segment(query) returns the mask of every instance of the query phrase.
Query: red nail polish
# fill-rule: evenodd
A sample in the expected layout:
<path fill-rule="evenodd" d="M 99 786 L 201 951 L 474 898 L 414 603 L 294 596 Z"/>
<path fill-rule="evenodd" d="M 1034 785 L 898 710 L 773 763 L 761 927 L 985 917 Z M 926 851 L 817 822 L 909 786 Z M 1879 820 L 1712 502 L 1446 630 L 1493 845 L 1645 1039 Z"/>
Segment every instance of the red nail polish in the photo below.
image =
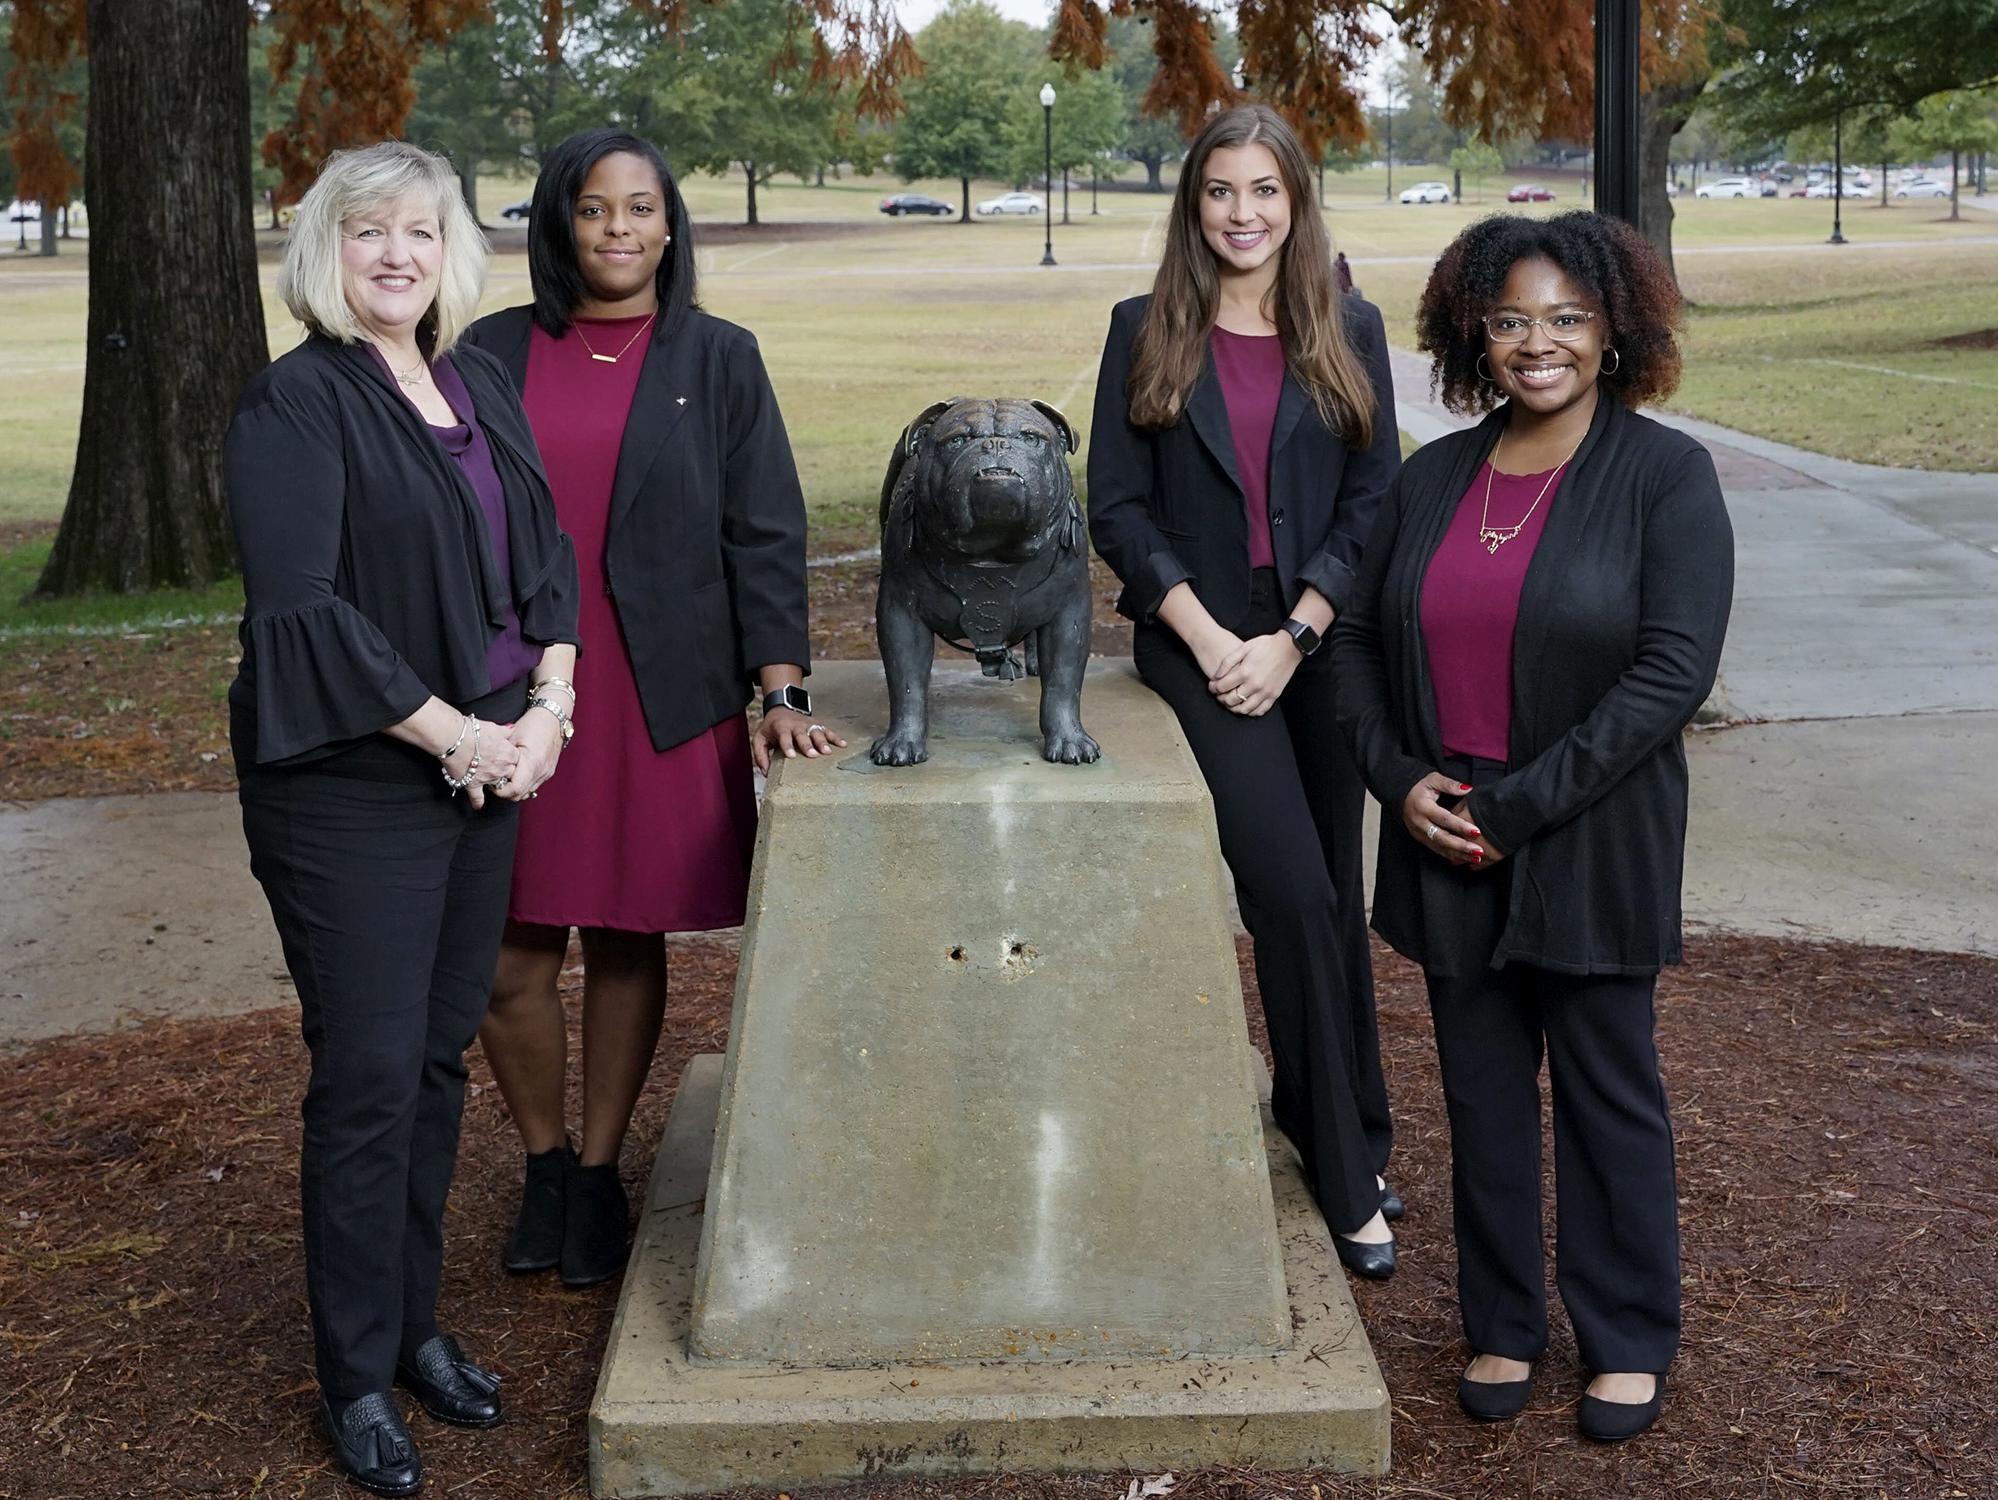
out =
<path fill-rule="evenodd" d="M 1458 788 L 1459 792 L 1470 793 L 1473 789 L 1470 784 L 1459 783 Z"/>

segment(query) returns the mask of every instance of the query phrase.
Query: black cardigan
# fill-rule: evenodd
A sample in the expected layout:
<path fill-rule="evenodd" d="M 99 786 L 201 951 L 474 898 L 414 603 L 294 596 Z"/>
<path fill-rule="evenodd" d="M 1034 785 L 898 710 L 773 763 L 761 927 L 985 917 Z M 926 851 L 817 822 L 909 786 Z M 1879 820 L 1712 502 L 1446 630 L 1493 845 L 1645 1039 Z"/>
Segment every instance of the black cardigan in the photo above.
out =
<path fill-rule="evenodd" d="M 244 390 L 224 443 L 225 478 L 246 593 L 241 666 L 230 691 L 233 742 L 241 767 L 314 760 L 336 753 L 407 718 L 433 694 L 461 706 L 490 694 L 486 656 L 511 601 L 528 642 L 577 642 L 576 568 L 569 540 L 560 530 L 531 433 L 507 374 L 491 356 L 462 346 L 449 354 L 472 398 L 505 494 L 511 579 L 499 578 L 483 512 L 460 467 L 427 430 L 421 414 L 380 376 L 367 347 L 313 335 L 261 371 Z"/>
<path fill-rule="evenodd" d="M 1161 431 L 1140 430 L 1129 420 L 1127 387 L 1133 346 L 1150 297 L 1126 299 L 1114 308 L 1099 373 L 1087 465 L 1089 521 L 1093 545 L 1125 585 L 1115 608 L 1132 620 L 1150 620 L 1172 587 L 1186 580 L 1209 613 L 1226 628 L 1239 630 L 1248 613 L 1251 584 L 1244 499 L 1224 396 L 1209 352 L 1182 420 Z M 1387 344 L 1379 310 L 1355 296 L 1340 297 L 1345 329 L 1371 380 L 1376 403 L 1371 444 L 1356 450 L 1324 425 L 1304 388 L 1286 371 L 1271 437 L 1267 488 L 1272 548 L 1286 608 L 1294 606 L 1304 585 L 1311 585 L 1342 611 L 1382 496 L 1399 468 L 1400 452 Z"/>
<path fill-rule="evenodd" d="M 785 428 L 755 340 L 746 329 L 704 313 L 693 312 L 650 339 L 619 449 L 603 563 L 652 743 L 660 751 L 685 741 L 743 710 L 751 696 L 755 669 L 790 662 L 809 672 L 804 501 Z M 499 358 L 524 393 L 532 328 L 531 308 L 504 309 L 475 323 L 466 339 Z"/>
<path fill-rule="evenodd" d="M 1519 961 L 1569 973 L 1645 973 L 1678 961 L 1688 776 L 1681 732 L 1713 686 L 1733 596 L 1733 535 L 1711 457 L 1697 441 L 1626 409 L 1606 391 L 1550 510 L 1523 584 L 1513 645 L 1513 700 L 1508 774 L 1474 795 L 1470 815 L 1512 865 L 1510 912 L 1491 964 Z M 1399 809 L 1416 782 L 1443 761 L 1419 618 L 1421 581 L 1461 500 L 1504 428 L 1503 407 L 1477 426 L 1438 439 L 1410 458 L 1381 512 L 1358 582 L 1331 635 L 1339 721 L 1372 792 L 1384 806 L 1372 924 L 1397 951 L 1423 962 L 1422 862 L 1437 860 L 1402 827 Z"/>

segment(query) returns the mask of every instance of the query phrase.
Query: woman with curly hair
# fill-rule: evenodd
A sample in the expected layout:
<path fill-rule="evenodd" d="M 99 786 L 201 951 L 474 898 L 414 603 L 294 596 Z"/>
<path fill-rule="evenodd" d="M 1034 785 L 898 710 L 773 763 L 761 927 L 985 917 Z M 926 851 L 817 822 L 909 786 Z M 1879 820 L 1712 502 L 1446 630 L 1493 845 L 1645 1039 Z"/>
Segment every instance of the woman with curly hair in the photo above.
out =
<path fill-rule="evenodd" d="M 1680 959 L 1680 899 L 1689 773 L 1680 735 L 1715 678 L 1732 599 L 1733 537 L 1712 461 L 1699 443 L 1634 411 L 1676 386 L 1681 300 L 1666 268 L 1633 228 L 1601 215 L 1574 212 L 1543 220 L 1498 215 L 1469 226 L 1436 263 L 1418 310 L 1418 336 L 1446 405 L 1487 418 L 1411 457 L 1387 499 L 1332 637 L 1341 727 L 1372 790 L 1392 816 L 1380 839 L 1373 926 L 1425 971 L 1451 1128 L 1460 1310 L 1472 1358 L 1457 1392 L 1467 1415 L 1497 1421 L 1522 1411 L 1547 1335 L 1541 1220 L 1540 1067 L 1544 1052 L 1554 1099 L 1559 1286 L 1590 1380 L 1578 1417 L 1585 1436 L 1615 1442 L 1652 1425 L 1680 1332 L 1678 1238 L 1672 1129 L 1653 1037 L 1657 970 Z"/>
<path fill-rule="evenodd" d="M 1385 335 L 1379 310 L 1338 290 L 1329 240 L 1311 189 L 1309 161 L 1293 129 L 1269 106 L 1249 104 L 1215 115 L 1188 150 L 1153 292 L 1115 307 L 1100 369 L 1088 466 L 1090 528 L 1095 547 L 1125 584 L 1116 608 L 1135 621 L 1134 660 L 1142 679 L 1170 705 L 1213 795 L 1219 837 L 1250 932 L 1274 1061 L 1273 1115 L 1299 1153 L 1343 1264 L 1362 1276 L 1384 1280 L 1396 1266 L 1390 1222 L 1402 1208 L 1382 1176 L 1390 1147 L 1389 1107 L 1380 1064 L 1362 889 L 1363 786 L 1335 727 L 1329 658 L 1316 647 L 1354 584 L 1362 544 L 1400 459 Z"/>

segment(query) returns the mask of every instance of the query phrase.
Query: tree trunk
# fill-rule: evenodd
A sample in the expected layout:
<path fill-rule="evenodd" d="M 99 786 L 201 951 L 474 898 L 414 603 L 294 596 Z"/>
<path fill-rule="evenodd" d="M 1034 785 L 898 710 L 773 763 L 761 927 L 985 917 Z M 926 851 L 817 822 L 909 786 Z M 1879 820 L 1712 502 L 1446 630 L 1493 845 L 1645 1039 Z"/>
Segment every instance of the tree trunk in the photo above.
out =
<path fill-rule="evenodd" d="M 1889 163 L 1884 160 L 1881 164 L 1881 207 L 1886 208 L 1890 207 L 1888 187 L 1889 169 Z"/>
<path fill-rule="evenodd" d="M 55 257 L 58 253 L 56 213 L 58 209 L 44 202 L 41 206 L 39 254 L 44 257 Z"/>
<path fill-rule="evenodd" d="M 1453 190 L 1452 201 L 1459 204 L 1463 203 L 1462 180 L 1462 173 L 1461 168 L 1453 168 Z"/>
<path fill-rule="evenodd" d="M 279 207 L 276 201 L 276 188 L 266 189 L 265 196 L 269 211 L 269 228 L 273 231 L 278 231 L 284 228 L 279 214 Z"/>
<path fill-rule="evenodd" d="M 960 223 L 968 225 L 973 222 L 972 216 L 968 177 L 961 177 L 960 181 L 961 185 L 962 205 Z"/>
<path fill-rule="evenodd" d="M 1954 222 L 1960 220 L 1959 204 L 1960 152 L 1956 147 L 1951 150 L 1951 209 L 1950 220 Z"/>
<path fill-rule="evenodd" d="M 1162 180 L 1162 156 L 1146 156 L 1141 159 L 1147 171 L 1146 191 L 1162 193 L 1166 190 Z"/>
<path fill-rule="evenodd" d="M 43 596 L 209 584 L 235 569 L 221 465 L 222 440 L 241 387 L 269 360 L 253 233 L 247 57 L 243 0 L 88 0 L 90 99 L 86 139 L 86 172 L 98 232 L 90 236 L 86 374 L 75 472 L 58 536 L 36 591 Z M 189 255 L 185 237 L 159 230 L 176 224 L 201 226 L 201 254 Z"/>
<path fill-rule="evenodd" d="M 757 203 L 757 171 L 755 163 L 742 163 L 745 169 L 746 181 L 746 224 L 750 227 L 757 227 L 759 223 Z"/>
<path fill-rule="evenodd" d="M 468 157 L 460 164 L 458 173 L 463 199 L 475 223 L 481 223 L 478 207 L 477 194 L 477 162 Z"/>
<path fill-rule="evenodd" d="M 1672 137 L 1687 123 L 1706 84 L 1705 75 L 1679 84 L 1642 93 L 1639 102 L 1640 173 L 1639 230 L 1653 246 L 1677 281 L 1672 249 L 1672 224 L 1675 210 L 1666 191 Z"/>

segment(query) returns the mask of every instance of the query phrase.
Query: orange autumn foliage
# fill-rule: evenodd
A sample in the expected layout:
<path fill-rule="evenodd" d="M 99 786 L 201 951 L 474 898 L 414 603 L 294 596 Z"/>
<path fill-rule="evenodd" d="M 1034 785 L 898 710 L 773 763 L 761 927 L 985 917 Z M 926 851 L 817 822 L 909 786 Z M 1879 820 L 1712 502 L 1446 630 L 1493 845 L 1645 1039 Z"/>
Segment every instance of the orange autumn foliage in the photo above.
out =
<path fill-rule="evenodd" d="M 14 116 L 8 146 L 18 177 L 16 196 L 54 209 L 69 204 L 79 183 L 76 167 L 62 147 L 58 131 L 80 101 L 77 92 L 62 88 L 57 80 L 70 63 L 85 52 L 87 33 L 86 0 L 15 0 L 9 47 L 11 58 L 5 85 Z"/>

